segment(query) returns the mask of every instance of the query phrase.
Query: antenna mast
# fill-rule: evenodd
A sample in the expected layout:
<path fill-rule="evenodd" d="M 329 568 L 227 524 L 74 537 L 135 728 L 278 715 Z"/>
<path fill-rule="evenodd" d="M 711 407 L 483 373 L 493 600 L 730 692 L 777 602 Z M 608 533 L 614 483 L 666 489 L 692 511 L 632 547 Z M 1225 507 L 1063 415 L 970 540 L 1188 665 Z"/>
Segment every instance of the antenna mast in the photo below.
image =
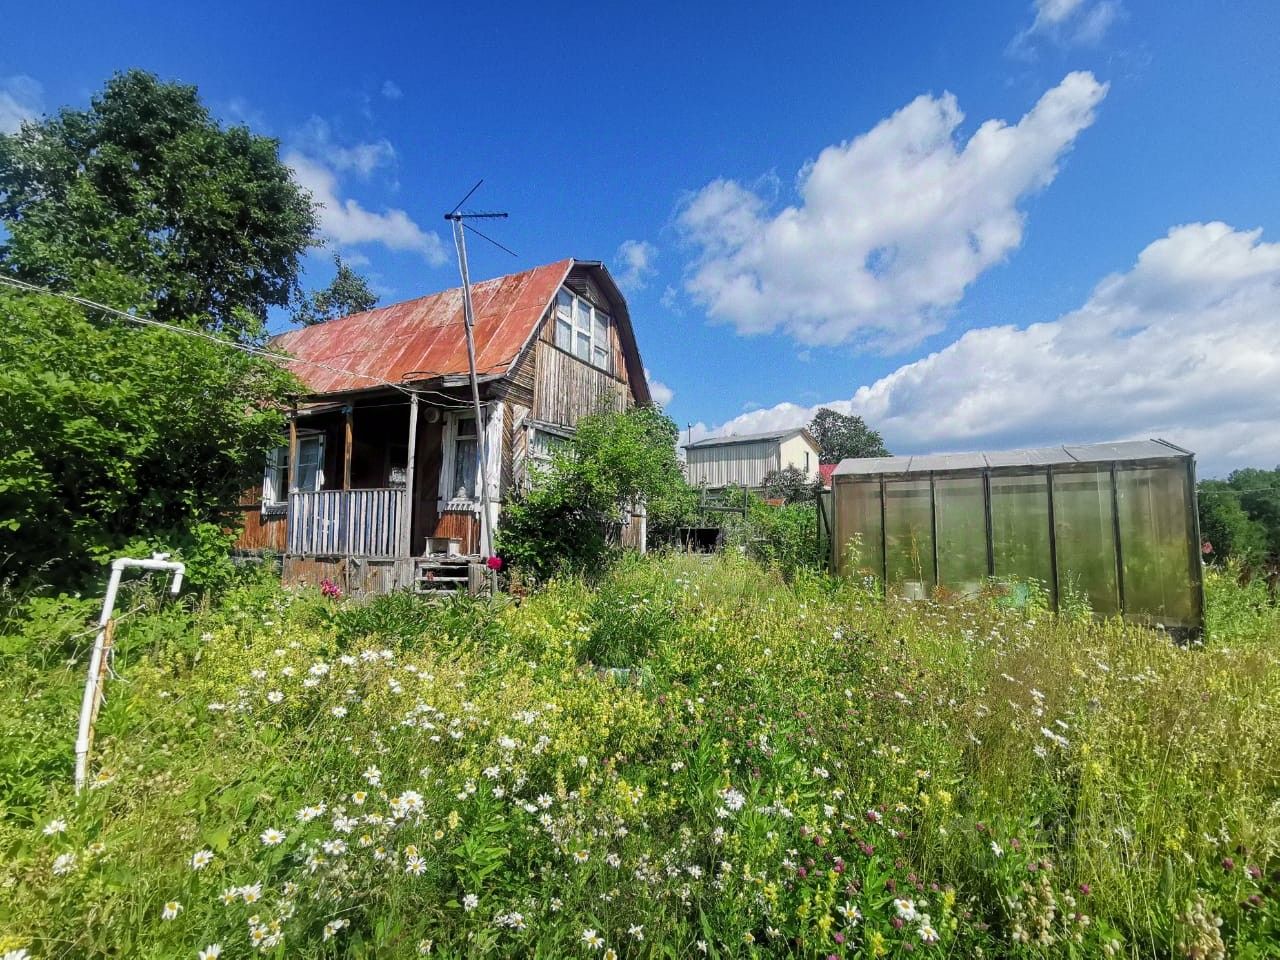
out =
<path fill-rule="evenodd" d="M 470 219 L 505 219 L 509 215 L 504 212 L 462 212 L 461 207 L 483 183 L 481 179 L 444 218 L 451 222 L 462 282 L 465 332 L 473 407 L 476 420 L 479 459 L 478 468 L 478 482 L 481 504 L 480 554 L 491 555 L 493 547 L 491 501 L 487 473 L 487 424 L 480 402 L 474 339 L 474 316 L 464 231 L 469 230 L 513 256 L 514 252 L 464 222 Z"/>

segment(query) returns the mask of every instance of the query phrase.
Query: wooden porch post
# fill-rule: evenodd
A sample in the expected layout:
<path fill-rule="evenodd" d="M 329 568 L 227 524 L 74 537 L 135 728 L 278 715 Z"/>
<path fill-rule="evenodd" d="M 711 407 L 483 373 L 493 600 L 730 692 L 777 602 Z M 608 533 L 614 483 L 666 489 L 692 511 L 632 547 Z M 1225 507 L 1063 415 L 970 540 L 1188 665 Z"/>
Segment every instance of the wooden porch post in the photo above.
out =
<path fill-rule="evenodd" d="M 351 489 L 352 450 L 353 444 L 353 404 L 347 404 L 344 408 L 345 419 L 344 424 L 343 486 L 343 490 Z"/>
<path fill-rule="evenodd" d="M 295 399 L 291 404 L 291 410 L 289 416 L 289 438 L 287 472 L 287 492 L 286 501 L 296 490 L 298 441 L 297 428 L 298 405 Z"/>
<path fill-rule="evenodd" d="M 405 490 L 405 499 L 401 518 L 399 552 L 400 558 L 408 558 L 412 556 L 412 530 L 413 508 L 415 496 L 415 486 L 416 446 L 419 404 L 419 395 L 415 392 L 410 395 L 410 409 Z"/>

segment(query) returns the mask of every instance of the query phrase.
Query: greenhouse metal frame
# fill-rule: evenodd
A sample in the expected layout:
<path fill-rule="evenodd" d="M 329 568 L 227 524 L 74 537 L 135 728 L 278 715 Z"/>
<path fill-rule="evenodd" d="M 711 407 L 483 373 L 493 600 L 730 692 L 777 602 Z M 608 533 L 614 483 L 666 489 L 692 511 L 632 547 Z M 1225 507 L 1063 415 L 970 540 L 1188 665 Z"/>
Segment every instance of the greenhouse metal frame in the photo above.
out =
<path fill-rule="evenodd" d="M 911 598 L 976 592 L 993 579 L 1041 582 L 1054 609 L 1082 601 L 1100 615 L 1122 614 L 1128 620 L 1192 634 L 1202 631 L 1204 602 L 1193 453 L 1161 439 L 995 452 L 844 460 L 833 473 L 832 567 L 843 575 L 873 576 L 889 590 Z M 856 556 L 848 547 L 856 535 Z"/>

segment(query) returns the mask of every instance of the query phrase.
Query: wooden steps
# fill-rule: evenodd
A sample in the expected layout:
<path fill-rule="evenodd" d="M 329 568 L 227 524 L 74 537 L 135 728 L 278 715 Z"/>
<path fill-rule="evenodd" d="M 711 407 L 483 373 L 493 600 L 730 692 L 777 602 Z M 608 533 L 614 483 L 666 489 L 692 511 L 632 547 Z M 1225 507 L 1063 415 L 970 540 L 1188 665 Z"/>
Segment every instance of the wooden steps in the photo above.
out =
<path fill-rule="evenodd" d="M 446 595 L 469 592 L 474 578 L 472 567 L 479 564 L 480 560 L 479 556 L 445 556 L 441 555 L 414 559 L 414 591 L 422 595 Z"/>

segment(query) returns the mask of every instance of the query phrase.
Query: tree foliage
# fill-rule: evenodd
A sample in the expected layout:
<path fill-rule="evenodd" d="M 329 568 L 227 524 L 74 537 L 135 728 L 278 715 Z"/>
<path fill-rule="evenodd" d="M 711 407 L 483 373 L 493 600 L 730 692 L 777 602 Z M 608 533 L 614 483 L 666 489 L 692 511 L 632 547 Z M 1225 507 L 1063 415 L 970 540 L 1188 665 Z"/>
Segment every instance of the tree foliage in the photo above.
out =
<path fill-rule="evenodd" d="M 825 464 L 839 463 L 842 459 L 890 456 L 880 433 L 869 427 L 860 416 L 842 414 L 828 408 L 820 408 L 806 428 L 819 445 L 819 462 Z"/>
<path fill-rule="evenodd" d="M 300 254 L 315 241 L 316 217 L 311 201 L 279 158 L 278 142 L 237 126 L 223 129 L 210 115 L 193 86 L 166 82 L 140 69 L 114 75 L 86 110 L 67 109 L 0 139 L 0 218 L 9 236 L 0 248 L 0 267 L 36 283 L 101 296 L 104 281 L 118 294 L 120 307 L 147 305 L 158 320 L 187 322 L 197 316 L 204 325 L 243 337 L 257 334 L 270 306 L 287 306 L 296 294 Z"/>
<path fill-rule="evenodd" d="M 339 257 L 335 257 L 336 275 L 328 286 L 312 295 L 301 295 L 294 313 L 294 320 L 305 327 L 372 309 L 377 303 L 378 297 L 370 288 L 365 278 L 352 269 Z"/>
<path fill-rule="evenodd" d="M 1280 560 L 1280 467 L 1273 470 L 1246 468 L 1232 472 L 1226 480 L 1208 480 L 1200 482 L 1198 493 L 1201 535 L 1211 546 L 1210 557 L 1214 559 L 1236 558 L 1247 565 Z"/>
<path fill-rule="evenodd" d="M 574 438 L 555 451 L 549 468 L 533 472 L 530 489 L 505 507 L 497 547 L 503 557 L 540 581 L 559 573 L 584 571 L 602 562 L 609 548 L 607 530 L 636 504 L 645 504 L 649 527 L 659 535 L 691 510 L 695 497 L 685 481 L 676 452 L 678 426 L 657 408 L 643 407 L 585 417 L 578 424 Z"/>
<path fill-rule="evenodd" d="M 782 499 L 788 504 L 813 502 L 818 485 L 802 470 L 792 465 L 782 469 L 770 471 L 762 478 L 762 491 L 765 499 Z"/>
<path fill-rule="evenodd" d="M 67 586 L 80 585 L 101 564 L 126 551 L 172 549 L 197 562 L 193 582 L 208 581 L 226 558 L 225 528 L 242 491 L 260 476 L 267 451 L 278 443 L 284 420 L 277 403 L 296 382 L 273 364 L 208 341 L 120 321 L 91 320 L 77 307 L 44 295 L 19 293 L 0 288 L 0 529 L 0 560 L 19 581 L 39 580 Z"/>

